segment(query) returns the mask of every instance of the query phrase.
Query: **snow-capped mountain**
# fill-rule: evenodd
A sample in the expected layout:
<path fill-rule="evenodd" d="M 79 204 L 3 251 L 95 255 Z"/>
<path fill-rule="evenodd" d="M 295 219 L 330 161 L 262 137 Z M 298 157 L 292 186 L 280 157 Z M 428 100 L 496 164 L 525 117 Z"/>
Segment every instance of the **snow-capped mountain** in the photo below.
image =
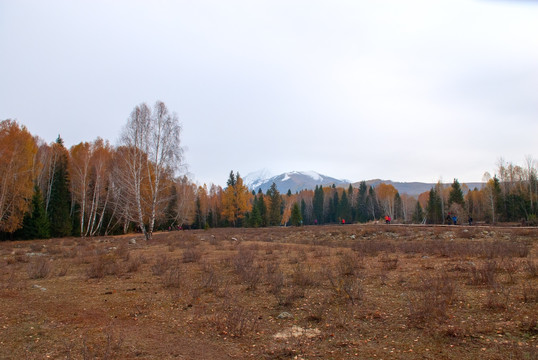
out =
<path fill-rule="evenodd" d="M 313 189 L 317 186 L 322 185 L 322 186 L 343 185 L 350 183 L 346 180 L 342 180 L 323 175 L 313 171 L 293 171 L 270 177 L 266 177 L 267 170 L 262 170 L 257 172 L 248 174 L 244 179 L 244 183 L 252 190 L 258 191 L 260 188 L 264 193 L 269 189 L 273 182 L 276 184 L 277 188 L 280 193 L 287 193 L 289 189 L 293 193 L 306 189 Z"/>

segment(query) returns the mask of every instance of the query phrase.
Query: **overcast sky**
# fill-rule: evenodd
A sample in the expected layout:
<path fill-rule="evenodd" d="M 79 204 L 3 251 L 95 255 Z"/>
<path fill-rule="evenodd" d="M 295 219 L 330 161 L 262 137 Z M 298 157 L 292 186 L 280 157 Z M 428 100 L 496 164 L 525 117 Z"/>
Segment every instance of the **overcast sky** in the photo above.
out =
<path fill-rule="evenodd" d="M 60 133 L 68 146 L 102 137 L 115 145 L 132 109 L 143 101 L 152 106 L 159 99 L 178 115 L 183 127 L 182 141 L 189 171 L 196 182 L 225 184 L 231 169 L 243 175 L 264 168 L 274 175 L 292 170 L 313 170 L 326 175 L 356 181 L 378 178 L 399 181 L 481 181 L 484 171 L 494 172 L 499 158 L 522 165 L 527 154 L 538 159 L 538 1 L 463 0 L 269 1 L 131 1 L 49 1 L 0 0 L 0 119 L 12 118 L 27 126 L 31 133 L 51 143 Z"/>

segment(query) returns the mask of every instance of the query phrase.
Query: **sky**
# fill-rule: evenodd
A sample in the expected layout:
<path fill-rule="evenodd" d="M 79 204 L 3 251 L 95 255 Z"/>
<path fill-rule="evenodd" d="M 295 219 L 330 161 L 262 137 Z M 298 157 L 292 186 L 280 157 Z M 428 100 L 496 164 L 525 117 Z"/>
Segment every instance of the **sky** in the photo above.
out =
<path fill-rule="evenodd" d="M 145 102 L 151 106 L 160 99 L 181 121 L 184 159 L 190 177 L 198 183 L 225 184 L 231 169 L 243 175 L 262 169 L 274 175 L 290 171 L 312 170 L 332 177 L 354 181 L 374 179 L 431 182 L 456 178 L 461 182 L 481 181 L 485 171 L 494 174 L 500 158 L 522 165 L 528 155 L 538 160 L 538 0 L 425 0 L 317 1 L 251 0 L 205 1 L 0 0 L 0 119 L 14 119 L 50 144 L 60 134 L 67 147 L 101 137 L 116 145 L 133 107 Z"/>

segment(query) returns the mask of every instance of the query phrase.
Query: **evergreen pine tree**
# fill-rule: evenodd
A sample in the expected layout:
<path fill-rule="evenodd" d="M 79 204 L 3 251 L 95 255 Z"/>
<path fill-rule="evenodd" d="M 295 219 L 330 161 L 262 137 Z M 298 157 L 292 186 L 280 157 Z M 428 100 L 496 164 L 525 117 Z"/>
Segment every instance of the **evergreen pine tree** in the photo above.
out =
<path fill-rule="evenodd" d="M 455 203 L 464 206 L 464 198 L 463 193 L 461 189 L 461 186 L 457 179 L 454 179 L 454 181 L 451 187 L 449 194 L 449 198 L 448 202 L 449 206 Z"/>
<path fill-rule="evenodd" d="M 416 223 L 422 223 L 423 219 L 424 219 L 424 215 L 422 207 L 419 201 L 417 201 L 413 215 L 413 222 Z"/>
<path fill-rule="evenodd" d="M 324 194 L 322 186 L 320 184 L 319 188 L 317 185 L 315 188 L 313 202 L 313 208 L 314 222 L 321 223 L 323 222 L 324 216 L 323 212 L 324 200 Z"/>
<path fill-rule="evenodd" d="M 310 220 L 307 215 L 307 212 L 306 203 L 304 199 L 301 199 L 301 216 L 305 224 L 310 224 Z"/>
<path fill-rule="evenodd" d="M 292 209 L 290 219 L 292 225 L 296 226 L 300 226 L 302 222 L 302 218 L 298 203 L 297 202 L 293 205 Z"/>
<path fill-rule="evenodd" d="M 62 237 L 71 235 L 72 231 L 72 225 L 70 209 L 71 201 L 70 203 L 71 197 L 69 189 L 68 159 L 66 150 L 63 146 L 63 141 L 59 136 L 55 145 L 59 147 L 58 152 L 58 160 L 53 171 L 53 180 L 51 188 L 48 212 L 52 237 Z"/>
<path fill-rule="evenodd" d="M 436 188 L 431 188 L 428 202 L 426 210 L 427 214 L 427 219 L 428 223 L 433 224 L 439 224 L 443 222 L 442 205 L 440 197 L 435 189 Z"/>
<path fill-rule="evenodd" d="M 34 188 L 34 193 L 32 197 L 31 209 L 24 216 L 22 228 L 22 236 L 26 239 L 45 239 L 50 237 L 50 227 L 49 220 L 46 213 L 42 194 L 37 184 Z"/>
<path fill-rule="evenodd" d="M 276 226 L 280 225 L 281 219 L 281 204 L 282 202 L 280 194 L 277 188 L 275 183 L 273 182 L 270 188 L 268 189 L 267 194 L 270 200 L 269 215 L 269 226 Z"/>
<path fill-rule="evenodd" d="M 258 193 L 258 198 L 257 205 L 259 212 L 261 220 L 260 225 L 262 227 L 266 227 L 268 223 L 268 219 L 267 208 L 265 202 L 263 192 L 262 194 L 261 189 Z"/>
<path fill-rule="evenodd" d="M 351 223 L 352 221 L 351 213 L 351 209 L 349 201 L 349 198 L 345 190 L 344 190 L 341 198 L 339 204 L 338 218 L 341 220 L 345 220 L 347 223 Z"/>
<path fill-rule="evenodd" d="M 381 210 L 374 187 L 370 186 L 367 197 L 366 201 L 368 212 L 368 220 L 373 220 L 378 219 L 381 215 Z"/>
<path fill-rule="evenodd" d="M 365 181 L 361 181 L 359 187 L 358 196 L 356 204 L 356 220 L 363 223 L 368 221 L 368 214 L 367 201 L 368 189 Z"/>

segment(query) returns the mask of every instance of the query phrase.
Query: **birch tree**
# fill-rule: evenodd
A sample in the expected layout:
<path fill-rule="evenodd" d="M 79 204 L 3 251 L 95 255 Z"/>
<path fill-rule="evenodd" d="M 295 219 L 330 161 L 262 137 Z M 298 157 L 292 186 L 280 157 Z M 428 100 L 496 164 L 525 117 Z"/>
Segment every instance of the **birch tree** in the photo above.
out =
<path fill-rule="evenodd" d="M 119 178 L 121 186 L 125 188 L 125 195 L 131 197 L 126 203 L 132 203 L 134 211 L 130 212 L 132 221 L 136 222 L 138 226 L 145 236 L 147 240 L 151 240 L 158 209 L 166 203 L 166 190 L 163 185 L 165 177 L 172 177 L 175 171 L 179 168 L 182 158 L 182 149 L 180 145 L 180 138 L 181 128 L 176 114 L 171 114 L 163 102 L 157 101 L 152 111 L 144 102 L 133 110 L 123 130 L 120 141 L 125 155 L 122 159 L 124 166 Z"/>

